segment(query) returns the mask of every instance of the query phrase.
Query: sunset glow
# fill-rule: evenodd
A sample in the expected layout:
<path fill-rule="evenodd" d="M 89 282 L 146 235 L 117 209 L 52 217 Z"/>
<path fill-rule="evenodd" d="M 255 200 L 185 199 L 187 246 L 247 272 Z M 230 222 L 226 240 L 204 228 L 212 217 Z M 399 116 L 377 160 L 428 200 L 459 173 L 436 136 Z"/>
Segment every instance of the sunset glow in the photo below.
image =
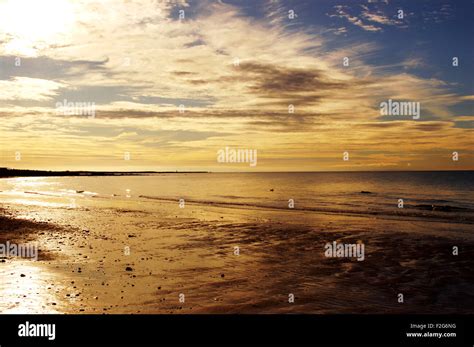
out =
<path fill-rule="evenodd" d="M 109 1 L 15 1 L 0 2 L 0 87 L 0 141 L 3 166 L 19 168 L 99 170 L 301 171 L 350 170 L 457 170 L 474 168 L 473 131 L 472 45 L 466 32 L 473 32 L 466 19 L 455 14 L 464 12 L 463 3 L 439 3 L 430 11 L 421 11 L 415 3 L 406 5 L 404 18 L 399 20 L 396 6 L 385 2 L 336 4 L 330 1 L 300 2 L 295 8 L 283 1 L 258 1 L 253 4 L 234 1 L 167 2 Z M 217 152 L 225 147 L 258 149 L 258 165 L 218 165 Z M 390 99 L 420 103 L 420 118 L 381 116 L 379 104 Z M 58 114 L 58 105 L 70 102 L 94 104 L 95 117 L 80 114 Z M 349 153 L 350 161 L 342 160 L 344 151 Z M 443 44 L 457 47 L 440 51 Z M 452 161 L 453 152 L 457 152 L 460 160 Z M 124 161 L 124 153 L 130 153 L 130 160 Z"/>

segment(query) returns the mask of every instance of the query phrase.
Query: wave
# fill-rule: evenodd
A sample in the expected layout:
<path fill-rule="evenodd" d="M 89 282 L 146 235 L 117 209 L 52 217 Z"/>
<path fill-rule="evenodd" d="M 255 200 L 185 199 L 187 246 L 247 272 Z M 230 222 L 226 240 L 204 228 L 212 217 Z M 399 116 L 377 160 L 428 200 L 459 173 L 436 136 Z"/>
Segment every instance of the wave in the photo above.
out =
<path fill-rule="evenodd" d="M 474 223 L 474 209 L 462 208 L 449 205 L 408 205 L 403 209 L 394 209 L 396 208 L 387 209 L 373 210 L 358 208 L 345 208 L 348 204 L 344 206 L 333 205 L 333 207 L 315 206 L 295 206 L 292 210 L 322 213 L 353 215 L 388 216 L 395 217 L 403 217 L 424 218 L 444 220 L 448 220 L 452 222 L 470 223 Z M 289 209 L 286 205 L 282 206 L 260 203 L 244 202 L 213 201 L 197 199 L 186 199 L 186 203 L 211 206 L 234 208 L 275 210 L 288 211 Z M 176 199 L 165 197 L 138 195 L 139 198 L 158 201 L 175 203 L 180 199 Z"/>
<path fill-rule="evenodd" d="M 99 195 L 98 193 L 81 190 L 63 190 L 60 192 L 51 192 L 31 191 L 24 191 L 24 194 L 29 194 L 45 196 L 56 197 L 61 197 L 73 195 L 82 195 L 94 197 Z"/>
<path fill-rule="evenodd" d="M 290 210 L 319 213 L 332 214 L 381 217 L 425 219 L 474 224 L 474 208 L 462 207 L 455 201 L 442 200 L 440 199 L 435 203 L 430 203 L 414 199 L 412 204 L 405 203 L 404 208 L 397 208 L 396 204 L 379 201 L 368 201 L 360 200 L 352 201 L 346 196 L 339 196 L 337 200 L 329 199 L 329 201 L 308 199 L 302 199 Z M 276 204 L 273 199 L 272 203 L 256 202 L 254 197 L 250 202 L 248 197 L 238 197 L 231 196 L 233 201 L 225 200 L 208 200 L 192 198 L 186 198 L 186 203 L 199 205 L 231 208 L 268 210 L 281 211 L 288 211 L 290 209 L 285 201 L 281 201 L 281 204 Z M 24 191 L 25 194 L 30 194 L 53 197 L 59 197 L 85 195 L 90 197 L 108 200 L 111 199 L 124 199 L 124 196 L 118 194 L 102 195 L 93 192 L 70 190 L 61 192 Z M 145 195 L 139 195 L 134 198 L 173 203 L 177 203 L 179 198 Z M 248 201 L 241 201 L 246 198 Z"/>

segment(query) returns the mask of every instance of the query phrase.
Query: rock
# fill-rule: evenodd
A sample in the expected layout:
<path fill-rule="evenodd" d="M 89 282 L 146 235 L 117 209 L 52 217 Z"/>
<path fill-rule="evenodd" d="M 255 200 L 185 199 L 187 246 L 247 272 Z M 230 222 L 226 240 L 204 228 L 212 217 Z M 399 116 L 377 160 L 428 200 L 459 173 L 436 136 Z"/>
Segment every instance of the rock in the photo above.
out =
<path fill-rule="evenodd" d="M 128 271 L 132 271 L 134 270 L 130 267 L 126 267 L 126 269 L 124 270 Z"/>
<path fill-rule="evenodd" d="M 362 191 L 359 193 L 364 194 L 372 194 L 372 192 L 368 191 Z"/>
<path fill-rule="evenodd" d="M 21 274 L 20 277 L 25 277 L 26 275 L 25 274 Z"/>

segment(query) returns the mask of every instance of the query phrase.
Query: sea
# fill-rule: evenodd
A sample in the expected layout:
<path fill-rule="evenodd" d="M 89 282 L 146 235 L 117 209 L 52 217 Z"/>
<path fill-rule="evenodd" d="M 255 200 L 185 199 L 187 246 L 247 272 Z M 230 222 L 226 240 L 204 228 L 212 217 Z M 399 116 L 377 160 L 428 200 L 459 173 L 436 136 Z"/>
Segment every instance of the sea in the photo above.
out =
<path fill-rule="evenodd" d="M 34 204 L 49 204 L 53 206 L 97 206 L 99 200 L 101 206 L 118 201 L 135 208 L 156 202 L 174 202 L 184 204 L 208 205 L 249 209 L 291 209 L 327 213 L 375 215 L 382 216 L 407 216 L 425 218 L 447 219 L 454 221 L 472 221 L 474 210 L 474 171 L 431 171 L 429 172 L 303 172 L 281 173 L 183 173 L 157 174 L 138 176 L 100 176 L 8 178 L 0 180 L 0 198 L 3 203 Z"/>

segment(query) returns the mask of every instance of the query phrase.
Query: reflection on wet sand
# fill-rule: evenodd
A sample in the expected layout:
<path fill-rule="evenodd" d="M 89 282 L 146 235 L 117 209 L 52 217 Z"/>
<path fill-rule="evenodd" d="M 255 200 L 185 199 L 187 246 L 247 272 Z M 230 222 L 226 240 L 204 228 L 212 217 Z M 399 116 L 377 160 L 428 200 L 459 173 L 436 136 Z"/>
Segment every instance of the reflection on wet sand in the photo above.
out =
<path fill-rule="evenodd" d="M 0 268 L 0 276 L 2 280 L 0 283 L 0 312 L 11 314 L 28 314 L 51 313 L 57 313 L 62 310 L 57 306 L 63 304 L 57 296 L 55 290 L 51 290 L 59 282 L 57 276 L 54 272 L 47 271 L 43 264 L 37 263 L 35 261 L 16 259 L 8 259 Z"/>

